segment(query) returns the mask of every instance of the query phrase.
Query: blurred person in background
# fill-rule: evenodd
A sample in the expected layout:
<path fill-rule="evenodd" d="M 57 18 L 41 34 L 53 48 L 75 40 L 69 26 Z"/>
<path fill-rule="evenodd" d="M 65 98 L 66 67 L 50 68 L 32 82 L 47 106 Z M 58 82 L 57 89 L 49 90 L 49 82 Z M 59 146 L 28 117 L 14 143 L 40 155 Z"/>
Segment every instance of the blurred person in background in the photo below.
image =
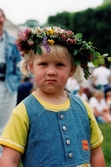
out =
<path fill-rule="evenodd" d="M 97 121 L 97 122 L 102 123 L 106 123 L 104 122 L 108 123 L 111 123 L 111 118 L 110 109 L 105 100 L 104 93 L 104 92 L 100 90 L 96 90 L 93 94 L 94 95 L 90 98 L 89 103 L 93 110 L 94 115 Z"/>
<path fill-rule="evenodd" d="M 33 87 L 33 78 L 29 76 L 30 77 L 23 77 L 22 81 L 21 79 L 21 84 L 19 86 L 18 90 L 17 103 L 18 104 L 29 95 L 30 95 L 31 92 Z"/>
<path fill-rule="evenodd" d="M 91 97 L 93 95 L 91 95 L 93 91 L 91 80 L 91 77 L 89 77 L 87 81 L 85 78 L 80 82 L 80 87 L 82 87 L 83 91 L 86 95 L 87 97 L 87 102 Z M 80 90 L 80 92 L 81 92 L 81 91 Z M 86 98 L 85 97 L 85 99 L 86 99 Z"/>
<path fill-rule="evenodd" d="M 88 97 L 86 93 L 85 94 L 85 89 L 84 88 L 80 83 L 80 88 L 77 93 L 76 96 L 79 96 L 81 99 L 86 101 L 87 103 L 88 101 Z"/>
<path fill-rule="evenodd" d="M 69 93 L 77 94 L 77 93 L 80 88 L 79 82 L 73 77 L 69 77 L 69 78 L 66 84 L 65 89 L 67 89 L 67 91 L 71 92 Z"/>
<path fill-rule="evenodd" d="M 111 78 L 111 74 L 110 69 L 107 68 L 105 64 L 104 62 L 104 64 L 99 66 L 99 67 L 94 69 L 92 73 L 92 82 L 94 89 L 100 90 L 104 91 L 108 86 L 110 83 Z"/>
<path fill-rule="evenodd" d="M 109 85 L 105 90 L 104 92 L 105 96 L 106 103 L 107 103 L 110 109 L 110 114 L 111 112 L 111 85 Z"/>
<path fill-rule="evenodd" d="M 5 14 L 4 13 L 2 9 L 0 9 L 0 136 L 2 132 L 3 131 L 6 124 L 9 119 L 10 116 L 13 109 L 16 105 L 17 99 L 17 93 L 18 87 L 20 83 L 21 78 L 21 74 L 19 68 L 16 67 L 17 64 L 21 59 L 20 53 L 17 48 L 15 44 L 15 39 L 11 36 L 8 34 L 6 30 L 4 30 L 4 24 L 6 20 Z M 2 150 L 0 147 L 0 153 L 1 155 Z"/>

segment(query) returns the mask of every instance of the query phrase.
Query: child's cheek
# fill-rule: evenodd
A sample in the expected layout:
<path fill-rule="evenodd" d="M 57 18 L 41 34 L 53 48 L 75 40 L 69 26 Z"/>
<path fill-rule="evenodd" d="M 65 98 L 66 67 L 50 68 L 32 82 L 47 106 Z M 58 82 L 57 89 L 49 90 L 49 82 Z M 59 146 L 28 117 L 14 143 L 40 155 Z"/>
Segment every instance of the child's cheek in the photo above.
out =
<path fill-rule="evenodd" d="M 40 73 L 37 73 L 33 76 L 35 76 L 35 80 L 37 81 L 41 81 L 43 79 L 43 75 L 41 75 L 41 71 Z"/>
<path fill-rule="evenodd" d="M 68 79 L 68 78 L 67 74 L 62 74 L 60 79 L 62 83 L 66 83 Z"/>

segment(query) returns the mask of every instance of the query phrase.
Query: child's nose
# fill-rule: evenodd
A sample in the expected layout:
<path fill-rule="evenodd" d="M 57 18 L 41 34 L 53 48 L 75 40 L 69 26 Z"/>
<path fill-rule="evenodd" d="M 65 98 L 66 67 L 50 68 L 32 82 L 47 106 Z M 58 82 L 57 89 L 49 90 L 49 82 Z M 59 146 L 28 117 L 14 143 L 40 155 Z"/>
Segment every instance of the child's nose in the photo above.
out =
<path fill-rule="evenodd" d="M 47 75 L 56 75 L 56 71 L 54 67 L 52 66 L 50 67 L 49 67 L 47 71 Z"/>

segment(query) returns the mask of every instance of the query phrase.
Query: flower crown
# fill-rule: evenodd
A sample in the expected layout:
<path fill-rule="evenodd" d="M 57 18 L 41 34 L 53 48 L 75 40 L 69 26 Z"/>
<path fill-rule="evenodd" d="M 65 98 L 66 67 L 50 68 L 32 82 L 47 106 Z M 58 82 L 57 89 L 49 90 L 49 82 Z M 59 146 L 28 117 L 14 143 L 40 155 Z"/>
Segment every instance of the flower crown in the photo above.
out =
<path fill-rule="evenodd" d="M 48 27 L 42 28 L 38 27 L 33 29 L 28 28 L 23 31 L 19 32 L 18 37 L 18 38 L 15 42 L 15 43 L 20 51 L 21 51 L 21 55 L 23 56 L 29 52 L 30 50 L 34 50 L 35 55 L 37 52 L 40 56 L 42 53 L 41 45 L 43 45 L 47 52 L 49 53 L 51 49 L 50 50 L 50 45 L 57 44 L 64 45 L 68 50 L 74 57 L 74 64 L 76 65 L 80 64 L 83 69 L 84 73 L 84 77 L 87 79 L 91 73 L 90 72 L 88 67 L 88 63 L 91 62 L 92 62 L 94 66 L 97 66 L 104 63 L 104 55 L 100 55 L 100 53 L 96 51 L 96 49 L 91 42 L 87 42 L 82 40 L 82 34 L 80 33 L 75 34 L 70 30 L 66 30 L 62 29 L 59 27 Z"/>

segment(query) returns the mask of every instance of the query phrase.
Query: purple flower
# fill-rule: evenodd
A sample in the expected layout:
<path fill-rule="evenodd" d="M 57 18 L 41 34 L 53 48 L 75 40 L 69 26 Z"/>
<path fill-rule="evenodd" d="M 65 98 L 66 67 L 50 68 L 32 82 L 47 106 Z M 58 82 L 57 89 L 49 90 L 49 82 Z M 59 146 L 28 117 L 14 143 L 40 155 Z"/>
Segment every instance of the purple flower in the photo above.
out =
<path fill-rule="evenodd" d="M 42 43 L 48 53 L 50 52 L 50 49 L 47 42 L 47 37 L 44 37 Z"/>
<path fill-rule="evenodd" d="M 42 42 L 45 47 L 47 44 L 47 37 L 44 37 L 43 40 L 43 42 Z"/>
<path fill-rule="evenodd" d="M 50 49 L 51 50 L 48 45 L 46 46 L 45 47 L 46 51 L 49 53 L 50 53 Z"/>

